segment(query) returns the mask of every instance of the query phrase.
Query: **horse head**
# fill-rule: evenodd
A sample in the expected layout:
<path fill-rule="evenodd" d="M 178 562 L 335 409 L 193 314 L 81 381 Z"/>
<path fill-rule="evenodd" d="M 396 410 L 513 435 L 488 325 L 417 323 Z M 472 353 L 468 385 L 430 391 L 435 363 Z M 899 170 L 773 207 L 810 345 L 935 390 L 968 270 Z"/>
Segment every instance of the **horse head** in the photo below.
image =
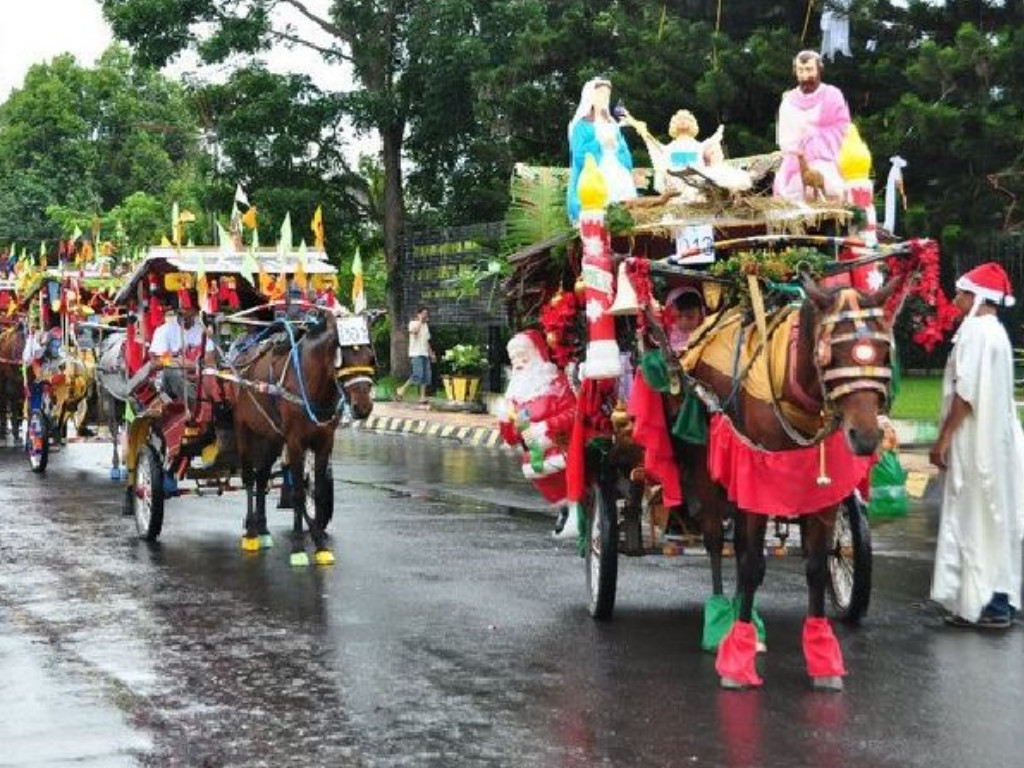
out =
<path fill-rule="evenodd" d="M 376 358 L 369 334 L 370 319 L 361 314 L 352 315 L 346 314 L 336 315 L 332 313 L 327 321 L 334 324 L 337 336 L 337 348 L 334 370 L 335 378 L 350 404 L 354 417 L 360 420 L 367 418 L 371 413 L 373 405 L 371 391 L 376 370 Z"/>
<path fill-rule="evenodd" d="M 895 280 L 872 294 L 863 294 L 850 287 L 832 291 L 824 289 L 805 276 L 804 285 L 814 330 L 812 355 L 821 389 L 825 413 L 841 419 L 842 429 L 851 450 L 857 455 L 865 456 L 875 453 L 882 435 L 878 422 L 879 415 L 885 412 L 891 399 L 892 369 L 891 365 L 893 344 L 892 319 L 887 317 L 884 308 L 888 299 L 900 286 Z"/>

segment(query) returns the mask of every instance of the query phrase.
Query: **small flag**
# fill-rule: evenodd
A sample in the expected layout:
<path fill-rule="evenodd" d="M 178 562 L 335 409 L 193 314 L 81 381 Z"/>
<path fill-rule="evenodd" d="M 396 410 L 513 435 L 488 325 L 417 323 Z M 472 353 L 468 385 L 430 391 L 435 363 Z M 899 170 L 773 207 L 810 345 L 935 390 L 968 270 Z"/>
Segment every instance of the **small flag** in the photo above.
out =
<path fill-rule="evenodd" d="M 289 211 L 285 216 L 280 229 L 278 247 L 278 252 L 282 254 L 286 254 L 291 252 L 293 246 L 292 227 Z"/>
<path fill-rule="evenodd" d="M 243 209 L 247 210 L 250 206 L 247 196 L 239 182 L 236 187 L 234 198 L 234 202 L 240 206 Z"/>
<path fill-rule="evenodd" d="M 202 252 L 198 253 L 196 286 L 198 303 L 198 307 L 205 309 L 208 304 L 208 291 L 209 287 L 205 269 L 205 264 Z"/>
<path fill-rule="evenodd" d="M 131 406 L 130 401 L 126 400 L 125 403 L 124 415 L 124 419 L 125 423 L 130 424 L 134 421 L 136 417 L 134 412 Z"/>
<path fill-rule="evenodd" d="M 240 271 L 245 280 L 251 285 L 255 286 L 254 276 L 260 268 L 256 260 L 251 252 L 245 252 L 242 256 L 240 267 Z M 262 289 L 262 280 L 260 288 Z"/>
<path fill-rule="evenodd" d="M 256 206 L 252 206 L 242 215 L 241 222 L 246 228 L 254 230 L 257 228 L 257 210 Z"/>
<path fill-rule="evenodd" d="M 160 245 L 163 247 L 170 247 L 172 244 L 168 239 L 164 233 L 161 237 L 161 241 Z"/>
<path fill-rule="evenodd" d="M 234 244 L 231 235 L 218 220 L 217 222 L 217 226 L 220 250 L 224 254 L 230 254 L 234 252 Z"/>
<path fill-rule="evenodd" d="M 314 213 L 311 223 L 311 227 L 314 237 L 314 249 L 322 252 L 325 248 L 325 233 L 324 228 L 322 206 L 318 205 Z"/>
<path fill-rule="evenodd" d="M 76 241 L 80 239 L 83 233 L 80 227 L 76 225 L 73 231 L 71 238 L 72 241 Z"/>
<path fill-rule="evenodd" d="M 180 215 L 179 205 L 176 200 L 172 205 L 171 219 L 172 229 L 172 235 L 171 240 L 175 246 L 180 246 L 181 242 L 181 236 L 179 219 Z"/>
<path fill-rule="evenodd" d="M 352 265 L 353 282 L 352 289 L 352 298 L 353 310 L 356 314 L 363 312 L 366 308 L 366 300 L 363 277 L 363 267 L 359 247 L 357 246 Z"/>

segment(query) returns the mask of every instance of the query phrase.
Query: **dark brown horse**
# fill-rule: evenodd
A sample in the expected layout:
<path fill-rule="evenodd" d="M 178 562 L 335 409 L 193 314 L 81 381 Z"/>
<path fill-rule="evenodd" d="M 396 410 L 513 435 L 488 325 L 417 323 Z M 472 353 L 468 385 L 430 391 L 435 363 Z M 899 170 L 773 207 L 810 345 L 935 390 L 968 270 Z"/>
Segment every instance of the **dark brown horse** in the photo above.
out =
<path fill-rule="evenodd" d="M 22 355 L 25 343 L 25 334 L 23 325 L 19 322 L 11 325 L 4 325 L 0 331 L 0 439 L 5 439 L 8 434 L 8 421 L 15 440 L 20 437 L 21 424 L 23 416 L 24 390 L 25 385 L 22 370 Z"/>
<path fill-rule="evenodd" d="M 369 340 L 367 319 L 361 316 L 336 317 L 332 312 L 322 311 L 302 330 L 289 320 L 278 321 L 284 333 L 284 342 L 263 344 L 233 364 L 239 380 L 233 396 L 233 423 L 242 477 L 248 495 L 243 549 L 254 550 L 271 545 L 266 518 L 266 496 L 272 467 L 285 450 L 283 462 L 291 477 L 294 515 L 291 562 L 297 566 L 309 563 L 304 547 L 303 519 L 309 526 L 318 565 L 334 562 L 325 531 L 333 512 L 333 492 L 330 462 L 336 430 L 346 402 L 356 419 L 365 419 L 372 411 L 371 389 L 376 360 Z M 307 500 L 312 499 L 316 513 L 311 517 L 307 511 Z"/>
<path fill-rule="evenodd" d="M 806 279 L 806 294 L 784 363 L 787 374 L 774 404 L 751 396 L 743 389 L 736 390 L 733 377 L 699 361 L 692 371 L 694 378 L 711 390 L 725 409 L 737 431 L 752 443 L 771 452 L 789 452 L 819 444 L 826 434 L 840 430 L 852 454 L 863 457 L 873 455 L 882 435 L 877 419 L 885 406 L 890 386 L 891 321 L 884 316 L 883 305 L 897 287 L 895 283 L 872 295 L 863 295 L 852 289 L 826 291 Z M 827 561 L 839 504 L 820 509 L 810 509 L 799 518 L 806 561 L 806 577 L 809 593 L 803 643 L 809 672 L 815 688 L 834 690 L 842 688 L 842 662 L 840 650 L 825 616 L 825 598 L 828 579 Z M 764 547 L 768 515 L 737 508 L 736 521 L 739 619 L 720 646 L 717 666 L 723 686 L 733 688 L 760 685 L 755 669 L 756 637 L 752 622 L 755 593 L 763 581 L 766 567 Z M 686 470 L 686 487 L 691 506 L 696 507 L 711 561 L 714 595 L 722 595 L 723 522 L 732 510 L 724 488 L 711 478 L 708 446 L 687 444 L 679 457 Z M 817 435 L 795 427 L 788 417 L 786 408 L 795 404 L 808 415 L 823 414 Z M 780 494 L 793 493 L 792 489 L 780 489 Z M 824 471 L 818 482 L 827 482 Z"/>

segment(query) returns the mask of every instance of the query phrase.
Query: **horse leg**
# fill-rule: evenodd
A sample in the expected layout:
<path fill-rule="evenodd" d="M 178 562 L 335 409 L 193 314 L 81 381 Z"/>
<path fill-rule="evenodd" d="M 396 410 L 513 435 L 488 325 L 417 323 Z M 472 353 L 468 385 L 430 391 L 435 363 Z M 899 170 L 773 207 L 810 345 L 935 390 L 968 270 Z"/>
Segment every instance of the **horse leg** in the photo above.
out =
<path fill-rule="evenodd" d="M 737 515 L 737 550 L 740 606 L 737 620 L 719 646 L 716 663 L 722 687 L 736 689 L 760 686 L 763 682 L 756 671 L 757 631 L 752 621 L 754 600 L 757 589 L 763 581 L 765 570 L 764 541 L 767 524 L 767 516 L 740 512 Z"/>
<path fill-rule="evenodd" d="M 306 514 L 305 481 L 303 466 L 304 452 L 301 448 L 289 446 L 287 450 L 288 462 L 288 469 L 291 475 L 293 496 L 292 501 L 293 516 L 292 549 L 289 562 L 294 566 L 309 566 L 309 557 L 305 550 L 303 524 L 303 519 Z"/>
<path fill-rule="evenodd" d="M 270 479 L 270 466 L 263 466 L 255 473 L 256 499 L 255 521 L 261 549 L 268 549 L 273 547 L 273 539 L 268 528 L 266 512 L 266 500 Z"/>
<path fill-rule="evenodd" d="M 729 632 L 735 619 L 734 601 L 724 595 L 722 564 L 724 537 L 724 518 L 728 507 L 719 486 L 712 482 L 706 468 L 706 455 L 702 447 L 698 449 L 688 446 L 682 449 L 683 461 L 685 467 L 684 486 L 687 492 L 687 501 L 701 528 L 705 548 L 709 556 L 711 567 L 712 595 L 705 601 L 703 615 L 702 649 L 709 652 L 716 652 L 722 639 Z"/>
<path fill-rule="evenodd" d="M 825 616 L 825 594 L 828 578 L 827 557 L 837 510 L 832 510 L 809 516 L 804 527 L 806 544 L 806 576 L 808 588 L 808 610 L 803 629 L 802 642 L 808 675 L 815 690 L 832 691 L 841 691 L 843 687 L 842 677 L 846 674 L 840 647 L 829 621 Z"/>
<path fill-rule="evenodd" d="M 320 446 L 315 450 L 314 473 L 314 496 L 315 512 L 313 518 L 310 522 L 310 529 L 315 547 L 314 561 L 319 565 L 325 565 L 334 564 L 335 558 L 327 543 L 326 527 L 329 512 L 327 507 L 333 498 L 333 490 L 326 485 L 331 481 L 327 470 L 330 457 L 330 443 L 325 446 Z"/>
<path fill-rule="evenodd" d="M 8 393 L 8 381 L 4 378 L 0 378 L 0 440 L 5 440 L 8 435 L 8 407 L 10 399 Z"/>
<path fill-rule="evenodd" d="M 116 411 L 116 404 L 112 399 L 108 399 L 104 407 L 106 408 L 107 426 L 111 436 L 112 452 L 110 475 L 111 481 L 117 481 L 121 479 L 121 464 L 119 452 L 120 431 L 119 426 L 119 421 Z"/>
<path fill-rule="evenodd" d="M 241 479 L 246 491 L 247 508 L 244 523 L 244 532 L 241 545 L 244 552 L 259 552 L 260 544 L 256 513 L 256 495 L 257 491 L 256 484 L 256 473 L 252 464 L 247 459 L 242 459 Z"/>

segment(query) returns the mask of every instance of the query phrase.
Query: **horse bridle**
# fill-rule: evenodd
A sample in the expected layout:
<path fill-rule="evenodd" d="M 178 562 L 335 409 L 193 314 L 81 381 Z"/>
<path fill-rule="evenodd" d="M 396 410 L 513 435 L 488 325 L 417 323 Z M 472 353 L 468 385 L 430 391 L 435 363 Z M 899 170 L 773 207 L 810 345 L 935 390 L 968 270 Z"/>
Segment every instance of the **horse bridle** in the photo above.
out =
<path fill-rule="evenodd" d="M 876 341 L 884 342 L 891 351 L 894 342 L 891 327 L 885 332 L 868 328 L 866 319 L 885 319 L 885 309 L 880 307 L 861 309 L 857 290 L 846 288 L 839 292 L 831 312 L 825 315 L 816 329 L 814 349 L 814 361 L 822 391 L 823 400 L 826 411 L 834 411 L 838 400 L 842 397 L 855 392 L 873 390 L 882 395 L 884 407 L 891 401 L 892 367 L 875 365 L 879 352 L 871 342 Z M 853 342 L 851 355 L 855 364 L 838 368 L 826 369 L 832 358 L 833 348 L 836 344 Z M 833 333 L 835 326 L 843 321 L 853 321 L 855 331 L 837 335 Z M 830 382 L 850 380 L 831 388 Z"/>
<path fill-rule="evenodd" d="M 861 309 L 858 291 L 847 287 L 838 293 L 830 311 L 821 319 L 815 331 L 813 357 L 816 375 L 822 395 L 822 425 L 816 434 L 809 438 L 800 433 L 789 421 L 782 409 L 779 395 L 771 384 L 771 376 L 768 377 L 773 410 L 787 437 L 799 446 L 806 447 L 818 444 L 834 428 L 839 416 L 838 400 L 845 395 L 861 391 L 875 391 L 882 396 L 884 409 L 891 401 L 892 367 L 873 365 L 879 353 L 870 341 L 883 341 L 892 349 L 893 339 L 891 328 L 885 332 L 870 329 L 864 321 L 885 317 L 884 308 Z M 832 369 L 826 369 L 832 358 L 834 345 L 846 342 L 854 342 L 852 355 L 856 364 Z M 852 333 L 834 334 L 835 325 L 846 321 L 853 321 L 855 328 Z M 830 382 L 848 379 L 845 383 L 830 388 Z"/>

